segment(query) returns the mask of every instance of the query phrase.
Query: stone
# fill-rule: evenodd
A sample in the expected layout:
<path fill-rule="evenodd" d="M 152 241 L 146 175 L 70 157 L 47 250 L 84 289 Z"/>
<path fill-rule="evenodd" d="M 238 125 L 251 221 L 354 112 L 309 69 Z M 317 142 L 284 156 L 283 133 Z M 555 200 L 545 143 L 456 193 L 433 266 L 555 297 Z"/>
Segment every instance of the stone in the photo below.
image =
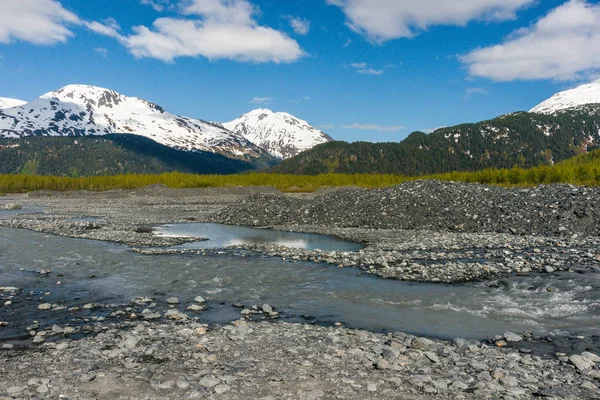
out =
<path fill-rule="evenodd" d="M 412 348 L 420 350 L 425 350 L 429 348 L 434 342 L 428 339 L 424 338 L 416 338 L 412 341 L 411 346 Z"/>
<path fill-rule="evenodd" d="M 205 387 L 212 388 L 218 385 L 221 381 L 220 379 L 213 376 L 204 376 L 199 382 L 200 385 Z"/>
<path fill-rule="evenodd" d="M 195 297 L 194 301 L 197 303 L 205 303 L 206 301 L 202 296 L 198 296 L 196 297 Z"/>
<path fill-rule="evenodd" d="M 585 352 L 581 354 L 581 355 L 584 360 L 593 362 L 594 363 L 600 363 L 600 356 L 597 355 L 593 353 L 587 352 Z"/>
<path fill-rule="evenodd" d="M 390 368 L 389 362 L 386 359 L 382 358 L 380 359 L 379 359 L 376 365 L 377 369 L 382 370 L 386 370 Z"/>
<path fill-rule="evenodd" d="M 376 392 L 377 390 L 377 385 L 374 383 L 368 383 L 367 386 L 367 390 L 370 392 Z"/>
<path fill-rule="evenodd" d="M 122 344 L 123 347 L 129 350 L 132 350 L 136 348 L 138 344 L 139 341 L 138 340 L 135 336 L 129 334 Z"/>
<path fill-rule="evenodd" d="M 188 306 L 187 309 L 189 311 L 195 311 L 193 312 L 202 311 L 203 309 L 203 307 L 199 305 L 195 304 Z"/>
<path fill-rule="evenodd" d="M 231 389 L 232 388 L 228 385 L 224 384 L 218 384 L 214 389 L 216 394 L 223 394 L 230 391 Z"/>
<path fill-rule="evenodd" d="M 440 361 L 438 357 L 434 352 L 429 351 L 424 353 L 427 358 L 432 362 L 437 364 L 437 363 L 441 362 Z"/>
<path fill-rule="evenodd" d="M 21 210 L 22 208 L 22 206 L 20 204 L 16 203 L 8 203 L 5 207 L 6 210 Z"/>
<path fill-rule="evenodd" d="M 173 305 L 179 304 L 180 302 L 178 298 L 174 297 L 171 297 L 166 300 L 168 304 Z"/>
<path fill-rule="evenodd" d="M 594 362 L 587 359 L 586 359 L 580 355 L 574 355 L 570 357 L 569 356 L 569 360 L 580 372 L 592 368 L 595 364 Z"/>
<path fill-rule="evenodd" d="M 36 392 L 42 394 L 44 394 L 48 392 L 49 390 L 48 386 L 46 384 L 42 384 L 36 388 Z"/>
<path fill-rule="evenodd" d="M 265 303 L 262 307 L 262 311 L 265 313 L 270 313 L 274 311 L 272 307 L 268 304 Z"/>
<path fill-rule="evenodd" d="M 545 272 L 547 273 L 551 273 L 555 272 L 555 269 L 553 267 L 549 266 L 545 266 L 544 269 Z"/>
<path fill-rule="evenodd" d="M 505 332 L 504 334 L 504 338 L 509 342 L 519 342 L 523 340 L 523 337 L 517 334 L 515 334 L 511 332 Z"/>
<path fill-rule="evenodd" d="M 53 306 L 49 303 L 45 303 L 38 305 L 37 309 L 38 308 L 40 310 L 50 310 L 52 307 Z"/>

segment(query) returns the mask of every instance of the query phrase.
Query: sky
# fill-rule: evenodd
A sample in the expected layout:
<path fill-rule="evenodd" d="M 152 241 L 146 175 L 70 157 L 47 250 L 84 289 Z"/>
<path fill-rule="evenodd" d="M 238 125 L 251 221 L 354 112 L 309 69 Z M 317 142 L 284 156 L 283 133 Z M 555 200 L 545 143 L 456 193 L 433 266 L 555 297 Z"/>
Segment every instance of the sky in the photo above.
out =
<path fill-rule="evenodd" d="M 257 107 L 288 112 L 323 130 L 339 141 L 400 141 L 414 131 L 431 131 L 440 127 L 489 119 L 513 111 L 527 110 L 557 92 L 600 78 L 600 1 L 568 0 L 140 0 L 0 0 L 0 96 L 29 100 L 69 84 L 86 84 L 109 88 L 125 95 L 140 97 L 156 103 L 176 114 L 212 121 L 227 122 Z"/>

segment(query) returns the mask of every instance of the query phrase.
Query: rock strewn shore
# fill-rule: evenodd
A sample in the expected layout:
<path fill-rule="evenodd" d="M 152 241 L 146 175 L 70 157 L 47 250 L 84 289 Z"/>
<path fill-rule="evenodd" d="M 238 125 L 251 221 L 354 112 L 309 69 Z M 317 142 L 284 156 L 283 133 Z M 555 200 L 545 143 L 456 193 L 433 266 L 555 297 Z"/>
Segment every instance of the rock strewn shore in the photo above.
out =
<path fill-rule="evenodd" d="M 69 340 L 46 343 L 33 350 L 1 349 L 0 378 L 0 394 L 9 398 L 118 399 L 191 399 L 208 398 L 231 399 L 353 399 L 502 398 L 597 399 L 597 385 L 600 372 L 597 367 L 598 357 L 590 353 L 550 360 L 519 353 L 519 350 L 490 347 L 479 342 L 458 339 L 451 342 L 431 340 L 401 333 L 383 335 L 337 327 L 329 328 L 298 324 L 237 322 L 221 327 L 208 327 L 197 322 L 159 323 L 135 323 L 106 326 L 101 333 L 77 341 Z"/>
<path fill-rule="evenodd" d="M 214 222 L 252 226 L 279 225 L 306 225 L 340 227 L 353 227 L 377 229 L 419 230 L 454 232 L 487 232 L 565 237 L 600 236 L 600 189 L 560 185 L 539 186 L 535 188 L 509 189 L 484 185 L 434 181 L 415 181 L 384 189 L 341 188 L 307 199 L 292 198 L 283 194 L 259 193 L 246 197 L 218 212 L 213 218 Z"/>

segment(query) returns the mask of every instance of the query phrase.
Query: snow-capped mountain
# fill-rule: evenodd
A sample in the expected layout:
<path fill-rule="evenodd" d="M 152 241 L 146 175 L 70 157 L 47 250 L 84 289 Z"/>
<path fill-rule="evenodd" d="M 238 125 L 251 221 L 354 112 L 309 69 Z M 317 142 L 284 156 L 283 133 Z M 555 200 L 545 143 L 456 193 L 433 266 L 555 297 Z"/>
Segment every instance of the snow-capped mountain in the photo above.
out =
<path fill-rule="evenodd" d="M 294 156 L 301 152 L 312 148 L 319 144 L 334 140 L 321 131 L 311 126 L 305 121 L 283 112 L 274 112 L 268 109 L 258 109 L 245 114 L 234 120 L 223 124 L 225 128 L 241 135 L 277 158 L 286 159 Z"/>
<path fill-rule="evenodd" d="M 20 106 L 27 103 L 28 102 L 16 99 L 1 97 L 0 98 L 0 109 L 4 109 L 9 108 Z"/>
<path fill-rule="evenodd" d="M 229 131 L 218 124 L 171 114 L 158 105 L 136 97 L 128 97 L 111 90 L 92 86 L 80 85 L 69 85 L 59 90 L 48 93 L 33 101 L 16 107 L 0 110 L 0 137 L 8 137 L 15 138 L 33 136 L 79 136 L 113 134 L 134 134 L 144 136 L 164 145 L 183 150 L 200 150 L 223 154 L 230 157 L 246 159 L 266 156 L 266 152 L 240 135 Z"/>
<path fill-rule="evenodd" d="M 596 104 L 600 103 L 600 79 L 592 83 L 583 85 L 576 88 L 558 93 L 530 110 L 531 113 L 553 114 L 561 110 L 567 109 L 589 104 Z"/>

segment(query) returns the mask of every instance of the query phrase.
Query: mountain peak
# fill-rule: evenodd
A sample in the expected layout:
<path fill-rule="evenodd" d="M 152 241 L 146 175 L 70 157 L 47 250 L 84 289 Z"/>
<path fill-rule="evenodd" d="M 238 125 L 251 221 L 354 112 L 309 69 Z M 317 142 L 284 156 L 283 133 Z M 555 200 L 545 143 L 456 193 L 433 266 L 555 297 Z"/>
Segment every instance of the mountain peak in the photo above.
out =
<path fill-rule="evenodd" d="M 75 84 L 50 92 L 31 102 L 25 107 L 17 107 L 0 110 L 0 137 L 55 136 L 79 136 L 117 134 L 135 134 L 147 137 L 161 144 L 183 150 L 198 150 L 219 153 L 232 158 L 249 159 L 266 157 L 266 152 L 241 136 L 231 132 L 216 124 L 172 114 L 157 105 L 136 97 L 128 97 L 109 89 L 88 85 L 79 85 Z"/>
<path fill-rule="evenodd" d="M 0 97 L 0 109 L 4 109 L 21 106 L 27 103 L 26 101 L 10 98 L 8 98 Z"/>
<path fill-rule="evenodd" d="M 230 122 L 224 123 L 224 127 L 243 136 L 275 157 L 284 159 L 292 157 L 319 144 L 333 140 L 328 135 L 313 127 L 307 122 L 284 112 L 274 112 L 268 109 L 260 108 L 251 111 Z"/>
<path fill-rule="evenodd" d="M 560 92 L 551 97 L 529 111 L 533 113 L 551 114 L 564 109 L 572 108 L 589 104 L 593 104 L 600 103 L 600 80 L 596 80 L 596 81 L 576 87 L 576 88 Z"/>

